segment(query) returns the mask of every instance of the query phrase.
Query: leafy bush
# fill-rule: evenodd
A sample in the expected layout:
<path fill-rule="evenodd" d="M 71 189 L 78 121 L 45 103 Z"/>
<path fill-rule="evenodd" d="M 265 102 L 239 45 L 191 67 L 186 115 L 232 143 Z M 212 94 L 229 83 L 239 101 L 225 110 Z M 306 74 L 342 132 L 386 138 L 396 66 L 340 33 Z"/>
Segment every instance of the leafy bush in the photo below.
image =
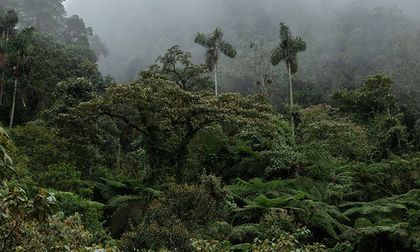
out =
<path fill-rule="evenodd" d="M 68 155 L 66 151 L 66 141 L 58 136 L 54 130 L 43 126 L 37 123 L 30 123 L 24 126 L 18 126 L 12 130 L 12 136 L 15 143 L 18 147 L 18 153 L 23 156 L 28 156 L 30 165 L 31 165 L 33 170 L 37 171 L 41 171 L 51 164 L 60 163 L 68 159 Z"/>
<path fill-rule="evenodd" d="M 152 249 L 159 249 L 163 248 L 174 249 L 184 249 L 188 247 L 189 241 L 195 234 L 203 233 L 206 229 L 208 224 L 216 220 L 223 219 L 226 214 L 226 194 L 222 189 L 220 185 L 220 181 L 213 176 L 203 177 L 201 184 L 185 185 L 179 185 L 173 182 L 169 183 L 168 189 L 164 193 L 162 197 L 152 202 L 145 214 L 144 220 L 130 232 L 123 235 L 119 246 L 122 251 L 134 251 L 141 248 Z"/>
<path fill-rule="evenodd" d="M 42 224 L 29 222 L 23 224 L 21 232 L 22 236 L 20 240 L 11 251 L 79 251 L 88 250 L 87 248 L 92 245 L 92 234 L 83 227 L 83 222 L 78 214 L 65 218 L 63 213 L 50 217 L 48 223 Z"/>
<path fill-rule="evenodd" d="M 67 192 L 56 192 L 55 196 L 57 200 L 57 204 L 60 209 L 66 217 L 71 216 L 75 214 L 79 214 L 85 228 L 92 234 L 94 239 L 98 242 L 102 242 L 107 239 L 109 239 L 109 237 L 104 230 L 103 225 L 103 210 L 104 206 L 103 204 L 85 199 L 73 193 Z"/>
<path fill-rule="evenodd" d="M 79 214 L 65 218 L 63 214 L 54 215 L 56 207 L 56 200 L 53 194 L 44 189 L 39 189 L 38 193 L 32 199 L 28 199 L 26 192 L 21 188 L 17 187 L 10 190 L 6 182 L 4 185 L 0 191 L 0 209 L 1 213 L 0 222 L 0 238 L 2 251 L 24 251 L 33 250 L 37 251 L 66 250 L 77 250 L 82 249 L 92 244 L 92 235 L 84 229 Z"/>
<path fill-rule="evenodd" d="M 13 161 L 11 157 L 9 156 L 8 152 L 8 148 L 10 148 L 12 144 L 12 142 L 9 136 L 5 130 L 1 127 L 0 128 L 0 178 L 2 179 L 6 177 L 9 177 L 11 171 L 12 172 L 16 172 L 13 167 Z"/>
<path fill-rule="evenodd" d="M 236 245 L 231 245 L 228 241 L 221 242 L 213 240 L 199 240 L 195 239 L 191 241 L 192 250 L 195 251 L 241 251 L 264 252 L 276 252 L 280 251 L 289 252 L 301 251 L 308 252 L 320 252 L 327 251 L 325 246 L 317 243 L 309 245 L 300 244 L 293 235 L 283 235 L 279 237 L 271 240 L 265 239 L 266 240 L 255 239 L 252 243 Z"/>
<path fill-rule="evenodd" d="M 39 184 L 45 187 L 52 188 L 63 191 L 76 191 L 80 189 L 82 185 L 81 180 L 81 172 L 77 170 L 77 169 L 74 165 L 65 163 L 61 163 L 57 164 L 53 164 L 48 166 L 46 171 L 39 174 Z"/>
<path fill-rule="evenodd" d="M 321 157 L 326 153 L 331 156 L 336 158 L 348 160 L 363 160 L 367 158 L 371 150 L 365 128 L 357 125 L 347 118 L 339 116 L 338 111 L 327 105 L 316 105 L 308 108 L 302 111 L 302 121 L 298 127 L 299 137 L 299 141 L 302 146 L 304 152 L 315 152 L 308 157 L 311 158 L 318 156 Z"/>

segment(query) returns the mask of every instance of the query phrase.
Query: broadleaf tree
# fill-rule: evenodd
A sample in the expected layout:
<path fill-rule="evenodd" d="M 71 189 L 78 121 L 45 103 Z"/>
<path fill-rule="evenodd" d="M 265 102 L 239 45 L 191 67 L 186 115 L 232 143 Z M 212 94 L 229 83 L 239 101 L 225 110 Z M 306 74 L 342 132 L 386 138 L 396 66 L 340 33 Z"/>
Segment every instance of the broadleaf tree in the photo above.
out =
<path fill-rule="evenodd" d="M 145 79 L 157 74 L 161 77 L 175 83 L 181 88 L 188 91 L 195 91 L 210 88 L 211 84 L 211 80 L 206 74 L 208 73 L 207 66 L 203 64 L 193 64 L 191 57 L 191 53 L 183 51 L 178 45 L 175 45 L 169 48 L 165 54 L 158 57 L 155 64 L 153 65 L 147 70 L 140 73 L 140 78 Z"/>

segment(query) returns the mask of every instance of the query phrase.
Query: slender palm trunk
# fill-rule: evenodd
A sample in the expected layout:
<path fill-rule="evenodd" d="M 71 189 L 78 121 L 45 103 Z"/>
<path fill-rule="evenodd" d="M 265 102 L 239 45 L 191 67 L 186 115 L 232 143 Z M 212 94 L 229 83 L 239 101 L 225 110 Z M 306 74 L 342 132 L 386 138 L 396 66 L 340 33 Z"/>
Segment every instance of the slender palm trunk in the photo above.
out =
<path fill-rule="evenodd" d="M 293 93 L 292 78 L 291 67 L 290 63 L 288 63 L 289 81 L 290 100 L 290 104 L 291 122 L 292 138 L 293 144 L 295 141 L 295 126 L 293 114 L 293 106 L 294 104 Z"/>
<path fill-rule="evenodd" d="M 16 77 L 15 80 L 13 96 L 13 99 L 11 111 L 10 118 L 10 123 L 9 128 L 12 128 L 13 124 L 15 111 L 16 100 L 16 96 L 18 81 Z"/>
<path fill-rule="evenodd" d="M 217 72 L 218 70 L 217 64 L 215 64 L 214 73 L 215 89 L 215 96 L 218 96 L 218 76 Z"/>
<path fill-rule="evenodd" d="M 261 88 L 262 94 L 266 96 L 267 95 L 266 88 L 266 82 L 265 77 L 261 77 Z"/>

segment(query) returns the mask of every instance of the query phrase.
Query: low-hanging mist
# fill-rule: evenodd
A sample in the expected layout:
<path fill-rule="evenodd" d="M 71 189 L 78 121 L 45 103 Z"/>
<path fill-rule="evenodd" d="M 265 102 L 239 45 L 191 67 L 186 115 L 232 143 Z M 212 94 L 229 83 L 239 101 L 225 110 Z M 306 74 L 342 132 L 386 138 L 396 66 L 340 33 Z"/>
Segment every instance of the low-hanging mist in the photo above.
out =
<path fill-rule="evenodd" d="M 110 74 L 120 81 L 127 81 L 135 78 L 139 71 L 146 68 L 169 47 L 176 44 L 191 52 L 196 60 L 202 60 L 203 52 L 193 42 L 194 34 L 199 31 L 210 32 L 216 27 L 223 28 L 228 39 L 234 40 L 238 49 L 247 50 L 250 43 L 261 40 L 268 44 L 277 39 L 278 23 L 281 21 L 290 24 L 297 33 L 306 39 L 311 46 L 308 53 L 320 53 L 337 47 L 337 34 L 333 33 L 342 22 L 343 18 L 356 17 L 366 11 L 373 12 L 365 15 L 374 15 L 375 9 L 382 8 L 392 9 L 396 12 L 400 11 L 409 18 L 416 18 L 415 10 L 419 8 L 420 2 L 413 0 L 362 1 L 346 0 L 339 1 L 327 0 L 301 0 L 297 1 L 283 0 L 236 0 L 232 1 L 214 0 L 159 0 L 155 1 L 113 0 L 92 0 L 88 1 L 74 0 L 68 0 L 66 4 L 68 13 L 80 15 L 88 25 L 94 27 L 94 29 L 111 49 L 109 57 L 100 60 L 100 67 L 104 73 Z M 385 21 L 377 25 L 387 25 Z M 321 65 L 324 60 L 321 54 Z"/>

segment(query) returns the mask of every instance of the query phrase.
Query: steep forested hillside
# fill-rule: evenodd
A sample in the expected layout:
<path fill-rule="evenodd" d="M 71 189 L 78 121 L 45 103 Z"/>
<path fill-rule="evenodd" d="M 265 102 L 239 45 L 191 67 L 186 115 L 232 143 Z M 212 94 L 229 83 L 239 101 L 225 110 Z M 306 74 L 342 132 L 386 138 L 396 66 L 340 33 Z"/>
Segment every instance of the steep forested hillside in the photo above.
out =
<path fill-rule="evenodd" d="M 78 16 L 67 15 L 63 0 L 0 0 L 0 251 L 337 251 L 420 251 L 420 78 L 420 25 L 405 4 L 405 11 L 390 7 L 374 9 L 378 1 L 336 3 L 324 7 L 317 2 L 270 1 L 257 5 L 255 1 L 213 1 L 153 1 L 144 6 L 149 14 L 138 18 L 139 24 L 150 25 L 149 32 L 125 37 L 124 44 L 130 52 L 115 53 L 118 36 L 112 41 L 101 37 Z M 128 31 L 138 3 L 127 9 L 128 1 L 122 1 L 117 12 L 128 15 L 115 20 L 114 25 L 126 22 Z M 103 71 L 110 64 L 119 71 L 117 81 L 98 70 L 99 60 Z M 187 26 L 180 26 L 173 15 L 188 19 Z M 167 17 L 161 10 L 170 8 L 174 11 Z M 147 20 L 154 13 L 162 22 Z M 222 11 L 213 14 L 208 11 L 216 7 Z M 152 40 L 155 48 L 147 47 Z M 203 11 L 191 15 L 197 8 Z"/>

